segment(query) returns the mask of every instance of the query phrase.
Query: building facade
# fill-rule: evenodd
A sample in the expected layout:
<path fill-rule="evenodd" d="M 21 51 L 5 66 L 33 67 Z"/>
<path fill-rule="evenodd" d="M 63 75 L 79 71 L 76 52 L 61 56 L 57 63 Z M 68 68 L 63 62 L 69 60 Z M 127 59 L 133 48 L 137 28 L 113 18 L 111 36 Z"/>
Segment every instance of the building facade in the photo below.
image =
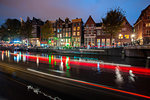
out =
<path fill-rule="evenodd" d="M 70 18 L 66 18 L 63 24 L 62 31 L 63 32 L 62 37 L 62 41 L 61 42 L 62 46 L 71 46 L 72 45 L 71 42 L 72 38 L 71 37 L 72 33 L 71 35 L 72 31 L 72 24 L 70 20 L 68 19 Z"/>
<path fill-rule="evenodd" d="M 123 45 L 124 44 L 133 42 L 133 37 L 134 39 L 133 35 L 134 36 L 132 31 L 132 27 L 125 17 L 124 16 L 123 24 L 121 29 L 120 32 L 119 31 L 115 37 L 115 43 L 117 43 L 119 45 Z M 131 40 L 132 40 L 132 41 L 131 42 Z"/>
<path fill-rule="evenodd" d="M 96 24 L 92 17 L 90 15 L 89 17 L 85 24 L 84 29 L 84 46 L 93 46 L 97 45 L 96 40 Z"/>
<path fill-rule="evenodd" d="M 136 36 L 136 40 L 141 42 L 139 43 L 142 44 L 150 44 L 150 5 L 144 9 L 141 13 L 139 17 L 134 25 L 134 33 Z"/>
<path fill-rule="evenodd" d="M 54 25 L 54 33 L 57 39 L 56 44 L 56 46 L 60 46 L 58 47 L 63 46 L 63 42 L 64 44 L 63 39 L 63 30 L 62 32 L 63 28 L 63 25 L 64 21 L 63 20 L 59 18 L 58 21 L 57 19 Z"/>
<path fill-rule="evenodd" d="M 82 42 L 83 38 L 83 22 L 81 18 L 78 19 L 77 17 L 76 19 L 72 19 L 72 43 L 71 43 L 73 47 L 80 47 L 82 45 L 83 41 Z"/>
<path fill-rule="evenodd" d="M 101 23 L 96 23 L 96 40 L 97 44 L 96 42 L 97 45 L 96 45 L 98 48 L 108 46 L 112 45 L 111 44 L 111 38 L 110 34 L 107 34 L 103 32 L 102 25 Z"/>
<path fill-rule="evenodd" d="M 31 21 L 33 29 L 32 30 L 31 37 L 33 38 L 30 38 L 30 41 L 31 45 L 36 46 L 40 46 L 40 38 L 41 30 L 40 25 L 41 27 L 44 23 L 44 22 L 40 20 L 42 19 L 38 19 L 34 17 L 33 18 L 32 20 L 28 19 L 29 20 Z"/>

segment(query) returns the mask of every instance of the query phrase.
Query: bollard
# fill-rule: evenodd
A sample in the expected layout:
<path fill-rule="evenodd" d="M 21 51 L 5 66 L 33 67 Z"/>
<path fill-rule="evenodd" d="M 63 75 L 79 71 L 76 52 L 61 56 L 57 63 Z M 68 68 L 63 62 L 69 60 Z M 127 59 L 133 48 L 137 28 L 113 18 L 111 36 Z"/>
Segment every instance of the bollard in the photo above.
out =
<path fill-rule="evenodd" d="M 146 64 L 146 68 L 149 68 L 149 63 L 150 57 L 147 57 Z"/>

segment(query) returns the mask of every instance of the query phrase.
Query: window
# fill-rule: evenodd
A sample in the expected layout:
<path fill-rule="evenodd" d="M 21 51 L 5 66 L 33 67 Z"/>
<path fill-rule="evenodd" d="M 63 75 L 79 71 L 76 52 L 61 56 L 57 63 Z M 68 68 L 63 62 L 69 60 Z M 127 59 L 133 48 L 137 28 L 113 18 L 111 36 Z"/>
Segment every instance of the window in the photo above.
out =
<path fill-rule="evenodd" d="M 73 32 L 73 36 L 76 36 L 76 32 Z"/>
<path fill-rule="evenodd" d="M 88 23 L 86 26 L 87 27 L 89 27 Z"/>
<path fill-rule="evenodd" d="M 128 29 L 126 28 L 122 28 L 122 31 L 126 31 Z"/>
<path fill-rule="evenodd" d="M 58 34 L 60 31 L 58 28 L 57 30 Z"/>
<path fill-rule="evenodd" d="M 74 27 L 73 30 L 76 31 L 76 27 Z"/>
<path fill-rule="evenodd" d="M 91 24 L 91 27 L 94 27 L 94 24 Z"/>
<path fill-rule="evenodd" d="M 123 39 L 123 35 L 121 34 L 120 33 L 118 38 L 120 39 Z"/>
<path fill-rule="evenodd" d="M 76 23 L 74 23 L 74 26 L 76 26 Z"/>
<path fill-rule="evenodd" d="M 77 36 L 80 36 L 80 32 L 77 32 Z"/>
<path fill-rule="evenodd" d="M 71 37 L 71 32 L 69 32 L 69 37 Z"/>
<path fill-rule="evenodd" d="M 150 30 L 147 30 L 147 35 L 150 35 Z"/>
<path fill-rule="evenodd" d="M 59 34 L 57 34 L 58 39 L 59 38 Z"/>
<path fill-rule="evenodd" d="M 150 23 L 146 23 L 146 27 L 150 27 Z"/>
<path fill-rule="evenodd" d="M 97 35 L 100 35 L 100 30 L 97 30 Z"/>
<path fill-rule="evenodd" d="M 125 38 L 128 39 L 129 39 L 129 35 L 125 35 Z"/>
<path fill-rule="evenodd" d="M 77 38 L 77 41 L 80 41 L 80 38 Z"/>
<path fill-rule="evenodd" d="M 66 37 L 68 37 L 68 33 L 66 33 Z"/>
<path fill-rule="evenodd" d="M 63 32 L 63 37 L 65 37 L 65 32 Z"/>
<path fill-rule="evenodd" d="M 88 35 L 89 31 L 89 30 L 87 30 L 86 32 Z"/>
<path fill-rule="evenodd" d="M 62 36 L 62 34 L 60 34 L 60 39 Z"/>
<path fill-rule="evenodd" d="M 147 19 L 150 19 L 150 16 L 148 16 Z"/>
<path fill-rule="evenodd" d="M 77 27 L 77 30 L 80 30 L 80 27 Z"/>

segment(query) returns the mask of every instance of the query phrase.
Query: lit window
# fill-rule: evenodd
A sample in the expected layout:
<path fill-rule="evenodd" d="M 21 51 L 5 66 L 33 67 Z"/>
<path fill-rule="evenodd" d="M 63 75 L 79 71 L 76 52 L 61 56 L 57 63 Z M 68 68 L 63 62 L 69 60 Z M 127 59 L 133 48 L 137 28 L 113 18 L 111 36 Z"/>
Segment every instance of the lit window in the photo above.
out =
<path fill-rule="evenodd" d="M 146 23 L 146 27 L 150 27 L 150 23 Z"/>
<path fill-rule="evenodd" d="M 62 36 L 62 34 L 60 34 L 60 39 Z"/>
<path fill-rule="evenodd" d="M 81 35 L 80 34 L 80 32 L 77 32 L 77 36 Z"/>
<path fill-rule="evenodd" d="M 126 28 L 122 28 L 122 31 L 126 31 L 128 29 Z"/>
<path fill-rule="evenodd" d="M 68 33 L 66 33 L 66 37 L 68 37 Z"/>
<path fill-rule="evenodd" d="M 76 32 L 73 32 L 73 36 L 76 36 Z"/>
<path fill-rule="evenodd" d="M 75 30 L 73 31 L 76 31 L 76 27 L 72 28 Z"/>
<path fill-rule="evenodd" d="M 77 27 L 77 30 L 80 30 L 80 27 Z"/>
<path fill-rule="evenodd" d="M 120 39 L 123 39 L 123 35 L 121 34 L 120 33 L 118 38 Z"/>
<path fill-rule="evenodd" d="M 125 35 L 125 38 L 128 39 L 129 39 L 129 35 Z"/>
<path fill-rule="evenodd" d="M 58 28 L 57 32 L 59 33 L 60 31 Z"/>
<path fill-rule="evenodd" d="M 70 38 L 71 34 L 69 31 L 69 36 Z"/>

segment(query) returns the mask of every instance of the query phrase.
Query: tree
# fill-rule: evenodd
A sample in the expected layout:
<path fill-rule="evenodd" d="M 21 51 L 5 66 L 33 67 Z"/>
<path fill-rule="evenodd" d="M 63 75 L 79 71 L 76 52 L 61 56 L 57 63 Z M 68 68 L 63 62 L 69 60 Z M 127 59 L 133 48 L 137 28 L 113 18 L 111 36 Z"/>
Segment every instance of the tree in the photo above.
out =
<path fill-rule="evenodd" d="M 112 8 L 109 12 L 108 11 L 106 17 L 104 18 L 102 18 L 102 26 L 104 33 L 112 35 L 111 36 L 111 41 L 113 39 L 120 30 L 122 27 L 122 25 L 124 17 L 124 12 L 119 8 L 113 10 Z"/>
<path fill-rule="evenodd" d="M 7 19 L 5 23 L 1 26 L 0 32 L 3 38 L 4 37 L 11 37 L 12 40 L 14 40 L 14 39 L 19 37 L 20 36 L 20 32 L 21 24 L 19 20 L 15 19 Z"/>
<path fill-rule="evenodd" d="M 41 39 L 44 40 L 48 40 L 49 37 L 53 37 L 54 36 L 53 27 L 52 23 L 50 21 L 46 21 L 44 25 L 42 26 L 41 27 Z"/>

